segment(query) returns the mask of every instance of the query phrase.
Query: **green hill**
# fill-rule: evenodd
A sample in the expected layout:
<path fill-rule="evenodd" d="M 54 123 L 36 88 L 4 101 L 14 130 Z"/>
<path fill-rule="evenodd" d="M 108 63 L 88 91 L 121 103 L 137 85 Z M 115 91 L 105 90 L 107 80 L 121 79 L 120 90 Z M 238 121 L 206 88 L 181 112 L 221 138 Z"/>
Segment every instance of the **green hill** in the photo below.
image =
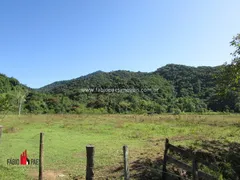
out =
<path fill-rule="evenodd" d="M 115 71 L 107 73 L 102 71 L 98 71 L 94 73 L 61 83 L 54 83 L 39 89 L 40 92 L 47 92 L 53 94 L 63 94 L 68 97 L 73 101 L 76 101 L 82 104 L 86 104 L 86 107 L 91 108 L 103 108 L 110 112 L 116 112 L 139 111 L 143 110 L 150 111 L 155 111 L 153 106 L 158 106 L 159 109 L 161 106 L 156 104 L 166 105 L 168 100 L 173 96 L 173 88 L 171 84 L 166 80 L 159 75 L 154 74 L 150 73 L 134 72 L 126 71 Z"/>
<path fill-rule="evenodd" d="M 214 75 L 219 71 L 219 67 L 211 67 L 207 66 L 193 67 L 182 65 L 169 64 L 165 66 L 158 69 L 155 73 L 160 75 L 169 81 L 171 81 L 175 88 L 175 92 L 177 97 L 185 97 L 187 96 L 198 97 L 202 99 L 208 99 L 215 91 L 216 85 Z"/>
<path fill-rule="evenodd" d="M 233 94 L 229 94 L 229 97 L 221 98 L 217 95 L 217 88 L 215 79 L 215 75 L 219 72 L 219 67 L 206 67 L 208 66 L 194 67 L 181 65 L 169 64 L 150 73 L 125 71 L 122 70 L 109 72 L 98 71 L 75 79 L 56 82 L 35 90 L 29 89 L 24 106 L 24 111 L 27 113 L 112 113 L 144 113 L 148 112 L 157 113 L 164 113 L 169 112 L 173 113 L 188 112 L 203 112 L 208 110 L 221 111 L 229 110 L 239 112 L 235 105 L 238 103 L 239 97 Z M 0 75 L 0 81 L 1 87 L 0 92 L 5 93 L 10 91 L 21 84 L 16 79 L 8 77 L 4 75 Z"/>
<path fill-rule="evenodd" d="M 0 93 L 4 93 L 8 92 L 12 90 L 14 90 L 15 87 L 20 86 L 24 87 L 24 86 L 20 84 L 20 82 L 16 79 L 12 77 L 10 78 L 3 74 L 0 74 Z"/>

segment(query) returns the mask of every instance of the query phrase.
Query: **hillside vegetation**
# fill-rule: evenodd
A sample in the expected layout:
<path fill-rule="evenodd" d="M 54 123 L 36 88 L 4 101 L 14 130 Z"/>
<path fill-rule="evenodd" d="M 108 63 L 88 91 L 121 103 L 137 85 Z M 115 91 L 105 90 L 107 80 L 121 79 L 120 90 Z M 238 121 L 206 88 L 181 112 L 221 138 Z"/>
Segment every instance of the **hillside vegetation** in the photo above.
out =
<path fill-rule="evenodd" d="M 0 74 L 0 112 L 4 114 L 9 111 L 16 112 L 20 115 L 23 110 L 26 113 L 79 113 L 155 113 L 159 114 L 164 113 L 169 113 L 178 114 L 186 112 L 202 112 L 213 111 L 240 112 L 240 33 L 229 43 L 236 49 L 232 54 L 233 59 L 231 63 L 216 67 L 208 67 L 204 66 L 198 67 L 192 67 L 183 65 L 169 64 L 150 73 L 123 71 L 104 72 L 100 71 L 71 80 L 56 82 L 35 90 L 26 87 L 20 84 L 16 79 Z"/>
<path fill-rule="evenodd" d="M 148 113 L 171 113 L 178 114 L 182 112 L 230 111 L 233 112 L 240 112 L 240 107 L 236 106 L 240 101 L 239 97 L 237 93 L 230 92 L 224 97 L 218 94 L 215 76 L 220 72 L 220 67 L 193 67 L 181 65 L 169 64 L 158 69 L 154 72 L 148 73 L 139 72 L 121 71 L 106 72 L 98 71 L 94 73 L 74 79 L 66 81 L 59 81 L 36 90 L 27 90 L 23 105 L 23 112 L 28 113 Z M 1 79 L 0 83 L 2 84 L 0 91 L 5 95 L 18 87 L 26 90 L 16 79 L 1 75 Z"/>

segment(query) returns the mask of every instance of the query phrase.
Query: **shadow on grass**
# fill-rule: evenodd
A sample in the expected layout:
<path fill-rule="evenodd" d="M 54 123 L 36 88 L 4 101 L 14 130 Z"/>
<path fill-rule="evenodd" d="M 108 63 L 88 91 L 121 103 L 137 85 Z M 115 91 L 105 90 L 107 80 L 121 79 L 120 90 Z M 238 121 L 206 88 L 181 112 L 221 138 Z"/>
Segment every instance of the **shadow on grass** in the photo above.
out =
<path fill-rule="evenodd" d="M 153 160 L 148 158 L 141 158 L 131 163 L 129 168 L 130 170 L 130 179 L 141 180 L 161 180 L 162 178 L 162 167 L 163 161 L 161 158 L 157 158 Z M 170 171 L 166 180 L 173 180 L 184 179 L 180 176 L 180 172 L 178 170 L 174 173 Z M 112 173 L 121 172 L 123 173 L 123 168 L 122 166 L 113 170 Z M 168 166 L 169 170 L 170 169 L 174 168 L 172 166 Z M 123 178 L 123 175 L 120 177 Z"/>
<path fill-rule="evenodd" d="M 189 151 L 198 150 L 202 152 L 197 153 L 200 158 L 215 164 L 218 170 L 219 171 L 215 173 L 207 170 L 206 167 L 199 165 L 199 169 L 206 171 L 211 174 L 215 176 L 221 174 L 222 179 L 233 180 L 239 180 L 240 174 L 240 144 L 233 142 L 209 141 L 196 141 L 193 147 L 185 148 L 184 149 Z M 131 179 L 142 180 L 161 180 L 162 172 L 162 168 L 163 160 L 160 158 L 154 159 L 144 158 L 140 158 L 135 161 L 131 163 L 129 168 L 130 170 L 130 175 Z M 191 173 L 183 171 L 175 166 L 168 164 L 167 168 L 168 170 L 168 179 L 187 179 L 191 177 Z M 123 171 L 123 168 L 118 168 L 111 172 Z M 183 160 L 187 158 L 186 157 L 182 157 Z"/>
<path fill-rule="evenodd" d="M 153 160 L 147 158 L 145 159 L 139 159 L 130 164 L 130 168 L 131 178 L 141 180 L 147 180 L 145 179 L 154 180 L 159 180 L 161 177 L 162 164 L 163 162 L 161 158 Z"/>
<path fill-rule="evenodd" d="M 200 147 L 206 151 L 214 158 L 219 169 L 224 179 L 229 179 L 234 180 L 239 179 L 240 175 L 240 144 L 235 142 L 229 142 L 211 141 L 203 141 L 195 143 L 201 146 Z"/>

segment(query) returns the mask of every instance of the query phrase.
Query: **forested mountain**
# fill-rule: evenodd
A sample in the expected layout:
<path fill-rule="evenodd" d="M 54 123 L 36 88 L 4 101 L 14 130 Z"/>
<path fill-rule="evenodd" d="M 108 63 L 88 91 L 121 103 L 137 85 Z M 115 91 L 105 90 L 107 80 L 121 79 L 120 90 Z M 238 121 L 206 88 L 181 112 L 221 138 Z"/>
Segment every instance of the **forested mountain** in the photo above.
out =
<path fill-rule="evenodd" d="M 174 87 L 174 91 L 177 99 L 189 97 L 194 98 L 199 98 L 207 105 L 208 109 L 215 111 L 231 111 L 240 112 L 240 98 L 239 93 L 233 91 L 229 91 L 223 96 L 219 95 L 220 91 L 220 87 L 218 87 L 217 78 L 221 75 L 223 66 L 211 67 L 207 66 L 193 67 L 182 65 L 169 64 L 165 66 L 158 69 L 154 73 L 158 74 L 166 79 L 171 82 Z"/>
<path fill-rule="evenodd" d="M 216 67 L 203 66 L 197 67 L 193 67 L 182 65 L 169 64 L 165 66 L 158 69 L 155 73 L 160 75 L 169 81 L 174 85 L 177 98 L 178 97 L 187 97 L 185 96 L 197 97 L 203 99 L 208 99 L 212 96 L 215 91 L 216 86 L 215 77 L 218 72 L 219 72 L 220 66 Z"/>
<path fill-rule="evenodd" d="M 150 73 L 135 72 L 125 71 L 115 71 L 107 73 L 101 71 L 97 71 L 97 72 L 75 79 L 65 82 L 60 85 L 55 83 L 52 85 L 41 88 L 39 92 L 47 92 L 51 94 L 62 94 L 68 97 L 71 101 L 76 101 L 82 105 L 82 106 L 86 105 L 87 108 L 101 109 L 101 110 L 109 112 L 127 112 L 132 111 L 136 112 L 147 111 L 156 111 L 160 112 L 163 107 L 165 112 L 168 101 L 172 100 L 173 94 L 173 86 L 166 80 L 159 75 L 154 75 Z"/>
<path fill-rule="evenodd" d="M 150 87 L 149 85 L 153 86 L 157 86 L 160 84 L 154 84 L 154 82 L 149 81 L 148 77 L 149 78 L 153 76 L 151 73 L 134 72 L 126 71 L 122 71 L 118 70 L 120 71 L 115 71 L 107 73 L 102 71 L 98 71 L 91 74 L 67 81 L 54 83 L 39 89 L 40 92 L 61 93 L 70 94 L 81 91 L 82 88 L 101 88 L 105 89 L 110 88 L 137 88 Z M 161 76 L 154 76 L 160 78 L 157 80 L 168 82 L 161 77 Z"/>
<path fill-rule="evenodd" d="M 144 113 L 148 112 L 161 113 L 202 112 L 210 110 L 219 111 L 232 111 L 239 112 L 240 108 L 236 108 L 236 104 L 240 102 L 239 98 L 236 94 L 228 94 L 225 98 L 218 96 L 217 87 L 215 77 L 220 71 L 220 67 L 193 67 L 181 65 L 169 64 L 158 69 L 154 72 L 149 73 L 125 71 L 116 71 L 108 72 L 98 71 L 91 74 L 70 80 L 56 82 L 36 90 L 28 90 L 26 95 L 23 109 L 25 113 L 91 113 L 95 112 L 100 113 Z M 15 87 L 21 84 L 15 79 L 0 75 L 0 92 L 3 93 L 11 92 Z"/>
<path fill-rule="evenodd" d="M 27 87 L 21 84 L 20 83 L 18 80 L 12 77 L 10 78 L 3 74 L 0 74 L 0 94 L 8 92 L 14 90 L 17 86 L 21 86 L 23 88 L 27 88 Z"/>
<path fill-rule="evenodd" d="M 21 113 L 22 107 L 22 105 L 26 96 L 26 92 L 30 91 L 30 88 L 27 87 L 21 84 L 20 83 L 17 79 L 10 77 L 12 78 L 10 78 L 3 74 L 0 74 L 0 113 L 3 114 L 4 114 L 10 111 L 17 111 L 20 113 Z"/>

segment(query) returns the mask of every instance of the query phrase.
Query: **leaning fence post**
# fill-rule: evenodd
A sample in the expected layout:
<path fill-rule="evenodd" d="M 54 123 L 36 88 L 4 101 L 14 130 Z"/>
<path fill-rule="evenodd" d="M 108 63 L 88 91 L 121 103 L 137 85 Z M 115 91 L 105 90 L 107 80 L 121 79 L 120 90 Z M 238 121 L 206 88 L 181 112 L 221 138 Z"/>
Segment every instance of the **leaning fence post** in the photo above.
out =
<path fill-rule="evenodd" d="M 88 145 L 86 146 L 87 160 L 86 175 L 86 180 L 93 180 L 94 178 L 94 171 L 93 173 L 94 165 L 94 146 L 92 145 Z"/>
<path fill-rule="evenodd" d="M 167 169 L 166 168 L 167 158 L 167 154 L 169 146 L 168 143 L 169 145 L 169 141 L 166 137 L 165 144 L 164 157 L 163 162 L 162 175 L 162 179 L 165 180 L 166 179 L 166 175 Z"/>
<path fill-rule="evenodd" d="M 39 156 L 39 180 L 43 180 L 43 143 L 44 145 L 43 141 L 44 133 L 41 132 L 40 135 L 40 141 Z"/>
<path fill-rule="evenodd" d="M 192 168 L 193 180 L 198 180 L 198 167 L 197 160 L 196 151 L 194 151 L 193 154 L 192 164 Z"/>
<path fill-rule="evenodd" d="M 0 125 L 0 143 L 1 141 L 2 131 L 3 127 L 4 126 Z"/>
<path fill-rule="evenodd" d="M 124 162 L 124 180 L 129 180 L 130 178 L 129 170 L 128 163 L 128 146 L 124 145 L 126 146 L 123 146 L 123 150 Z"/>

